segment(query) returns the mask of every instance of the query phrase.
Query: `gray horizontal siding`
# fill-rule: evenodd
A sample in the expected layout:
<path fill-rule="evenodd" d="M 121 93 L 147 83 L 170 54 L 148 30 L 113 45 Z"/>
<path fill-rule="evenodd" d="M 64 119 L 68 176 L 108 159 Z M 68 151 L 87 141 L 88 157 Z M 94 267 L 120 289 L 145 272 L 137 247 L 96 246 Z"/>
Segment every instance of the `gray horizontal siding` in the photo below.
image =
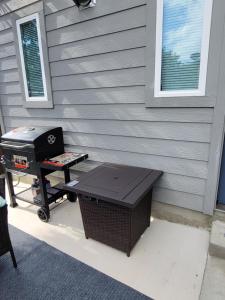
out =
<path fill-rule="evenodd" d="M 210 141 L 211 127 L 209 124 L 182 123 L 154 122 L 148 123 L 140 121 L 120 121 L 104 120 L 104 124 L 101 120 L 65 119 L 57 118 L 57 124 L 63 127 L 64 131 L 67 131 L 81 133 L 100 134 L 116 136 L 127 136 L 149 138 L 154 139 L 158 139 L 187 141 L 204 142 L 206 143 Z M 56 126 L 56 119 L 30 118 L 26 118 L 26 124 L 29 126 L 37 126 L 41 124 L 44 126 Z M 5 123 L 7 127 L 13 128 L 21 126 L 24 126 L 24 118 L 23 115 L 19 117 L 4 117 Z"/>
<path fill-rule="evenodd" d="M 166 140 L 143 138 L 120 136 L 104 135 L 77 133 L 64 131 L 64 140 L 65 144 L 74 146 L 79 145 L 79 146 L 100 149 L 120 151 L 141 154 L 147 154 L 159 156 L 179 158 L 189 159 L 203 161 L 208 161 L 209 144 L 205 143 L 192 143 L 180 141 Z M 13 129 L 15 127 L 7 127 L 8 131 Z"/>
<path fill-rule="evenodd" d="M 14 70 L 9 70 L 1 71 L 0 74 L 0 86 L 1 84 L 1 83 L 5 83 L 18 82 L 19 80 L 19 74 L 17 69 L 12 69 Z"/>
<path fill-rule="evenodd" d="M 183 176 L 175 174 L 165 173 L 164 174 L 156 184 L 157 187 L 186 193 L 190 193 L 190 187 L 191 189 L 191 193 L 195 195 L 204 196 L 206 183 L 206 180 L 192 177 Z"/>
<path fill-rule="evenodd" d="M 0 71 L 10 70 L 13 69 L 17 68 L 17 63 L 16 56 L 12 56 L 8 57 L 5 58 L 1 59 L 0 60 Z"/>
<path fill-rule="evenodd" d="M 7 43 L 13 42 L 14 38 L 13 33 L 10 27 L 9 29 L 8 29 L 1 31 L 0 32 L 0 45 Z"/>
<path fill-rule="evenodd" d="M 154 200 L 202 211 L 208 167 L 209 144 L 211 136 L 211 124 L 213 120 L 213 108 L 163 108 L 145 109 L 145 79 L 146 13 L 145 0 L 126 0 L 117 2 L 108 0 L 99 0 L 96 8 L 80 12 L 75 8 L 73 0 L 45 0 L 45 6 L 47 37 L 53 93 L 54 109 L 25 109 L 22 105 L 23 99 L 18 75 L 15 46 L 12 38 L 11 21 L 7 9 L 0 22 L 0 97 L 5 124 L 8 130 L 20 126 L 62 126 L 65 133 L 65 143 L 67 149 L 79 152 L 87 152 L 92 160 L 113 162 L 164 170 L 164 175 L 157 184 L 153 196 Z M 41 1 L 37 2 L 33 5 L 28 5 L 31 1 L 26 0 L 23 4 L 26 9 L 17 11 L 21 16 L 39 9 Z M 18 10 L 22 4 L 15 0 L 10 0 L 14 2 L 14 9 Z"/>
<path fill-rule="evenodd" d="M 53 91 L 60 90 L 82 89 L 112 87 L 141 85 L 144 86 L 144 68 L 133 68 L 131 69 L 115 70 L 111 71 L 99 72 L 83 74 L 73 75 L 54 77 L 52 79 L 52 85 Z"/>
<path fill-rule="evenodd" d="M 167 108 L 163 109 L 145 109 L 144 105 L 140 104 L 128 104 L 130 105 L 122 104 L 114 105 L 108 104 L 110 105 L 76 105 L 76 107 L 71 107 L 71 105 L 56 105 L 54 110 L 43 110 L 39 109 L 31 110 L 27 110 L 20 106 L 4 106 L 2 108 L 4 116 L 15 117 L 22 116 L 27 117 L 38 118 L 42 117 L 58 119 L 59 118 L 81 119 L 122 120 L 136 120 L 158 122 L 188 122 L 211 123 L 213 116 L 213 109 L 171 109 Z M 8 82 L 5 86 L 9 86 Z"/>
<path fill-rule="evenodd" d="M 8 14 L 17 10 L 25 7 L 32 4 L 33 3 L 37 2 L 39 0 L 6 0 L 2 0 L 0 4 L 0 16 L 3 16 Z"/>
<path fill-rule="evenodd" d="M 74 6 L 74 4 L 73 0 L 63 0 L 65 1 L 59 0 L 46 0 L 45 3 L 45 11 L 46 15 L 60 11 L 70 7 Z"/>
<path fill-rule="evenodd" d="M 92 89 L 76 90 L 76 97 L 74 97 L 74 90 L 61 91 L 57 91 L 53 92 L 54 98 L 54 103 L 60 105 L 71 104 L 69 105 L 83 104 L 81 105 L 96 104 L 105 104 L 128 103 L 126 104 L 133 103 L 140 103 L 144 104 L 145 98 L 145 94 L 144 90 L 142 86 L 131 86 L 127 87 L 106 88 L 96 89 Z"/>
<path fill-rule="evenodd" d="M 117 1 L 116 6 L 113 1 L 109 0 L 98 0 L 98 4 L 94 10 L 88 10 L 84 13 L 80 13 L 72 1 L 63 1 L 54 0 L 46 2 L 46 14 L 51 14 L 46 16 L 46 26 L 50 32 L 52 30 L 71 25 L 77 23 L 86 21 L 91 19 L 95 19 L 99 17 L 107 15 L 138 6 L 145 4 L 146 0 L 129 0 Z M 61 8 L 59 10 L 55 10 L 56 5 Z"/>
<path fill-rule="evenodd" d="M 0 98 L 1 102 L 1 105 L 15 105 L 15 103 L 18 105 L 22 105 L 22 94 L 18 93 L 19 94 L 13 93 L 15 94 L 4 94 L 6 95 L 1 94 Z"/>
<path fill-rule="evenodd" d="M 0 95 L 8 95 L 21 93 L 21 86 L 19 82 L 8 82 L 6 83 L 5 83 L 1 85 L 0 86 Z"/>
<path fill-rule="evenodd" d="M 10 15 L 4 15 L 6 16 L 1 16 L 0 27 L 0 32 L 8 29 L 11 29 L 12 25 L 12 19 L 11 19 Z"/>
<path fill-rule="evenodd" d="M 0 8 L 1 14 L 3 11 L 3 15 L 1 15 L 0 28 L 0 32 L 7 29 L 11 28 L 13 23 L 12 13 L 16 13 L 17 15 L 21 17 L 37 12 L 43 7 L 42 2 L 41 0 L 25 1 L 20 1 L 16 0 L 6 1 L 2 0 L 0 3 Z"/>
<path fill-rule="evenodd" d="M 85 152 L 90 153 L 90 159 L 105 162 L 110 161 L 114 161 L 115 163 L 131 165 L 145 167 L 149 168 L 162 170 L 167 173 L 177 174 L 186 176 L 195 177 L 203 179 L 207 179 L 207 162 L 194 160 L 190 160 L 170 157 L 150 155 L 138 153 L 133 153 L 126 151 L 119 151 L 103 149 L 93 148 L 89 147 L 73 146 L 67 145 L 67 150 L 75 150 L 82 153 Z"/>
<path fill-rule="evenodd" d="M 203 179 L 192 177 L 185 176 L 181 175 L 168 173 L 164 173 L 164 176 L 158 181 L 156 185 L 157 187 L 181 192 L 188 193 L 190 192 L 190 185 L 192 190 L 192 194 L 202 196 L 204 195 L 205 187 L 205 180 Z M 83 166 L 79 166 L 79 169 L 83 171 Z M 67 144 L 67 135 L 65 135 L 65 141 Z M 7 128 L 8 131 L 12 128 Z M 77 171 L 77 166 L 75 168 Z M 87 147 L 85 146 L 84 150 Z"/>
<path fill-rule="evenodd" d="M 159 156 L 178 157 L 183 158 L 200 160 L 207 161 L 208 157 L 209 148 L 207 143 L 195 143 L 176 141 L 172 141 L 156 139 L 150 139 L 133 137 L 115 136 L 88 134 L 81 134 L 75 133 L 65 132 L 65 143 L 71 145 L 80 145 L 84 147 L 97 147 L 101 149 L 118 150 L 128 152 L 140 153 L 145 154 L 153 154 Z"/>
<path fill-rule="evenodd" d="M 76 97 L 74 97 L 74 90 L 62 91 L 57 91 L 53 92 L 54 99 L 54 103 L 61 105 L 67 104 L 74 105 L 78 104 L 83 105 L 96 104 L 100 104 L 129 103 L 140 103 L 144 104 L 145 98 L 145 93 L 143 87 L 131 86 L 130 87 L 112 88 L 92 89 L 88 89 L 80 90 L 76 91 Z M 2 105 L 22 105 L 22 94 L 13 94 L 15 95 L 10 95 L 2 97 Z"/>
<path fill-rule="evenodd" d="M 139 27 L 139 28 L 127 30 L 120 32 L 109 34 L 104 36 L 100 36 L 91 38 L 77 42 L 74 42 L 55 46 L 49 48 L 49 59 L 51 62 L 56 61 L 74 58 L 82 57 L 99 54 L 110 53 L 117 51 L 136 48 L 145 46 L 146 42 L 145 41 L 145 27 Z"/>
<path fill-rule="evenodd" d="M 96 55 L 74 59 L 70 59 L 62 61 L 55 62 L 50 64 L 51 72 L 52 76 L 60 76 L 65 75 L 87 73 L 101 71 L 120 69 L 128 68 L 141 67 L 145 67 L 145 48 L 138 48 L 136 49 L 132 49 L 110 53 L 100 55 Z"/>
<path fill-rule="evenodd" d="M 0 50 L 0 59 L 3 59 L 11 56 L 15 56 L 16 54 L 15 46 L 14 43 L 10 42 L 12 43 L 3 44 L 1 45 Z"/>
<path fill-rule="evenodd" d="M 153 191 L 153 200 L 173 205 L 175 205 L 193 210 L 199 211 L 201 212 L 203 208 L 203 205 L 204 197 L 196 195 L 189 193 L 187 193 L 160 188 L 155 188 Z"/>
<path fill-rule="evenodd" d="M 145 26 L 146 23 L 145 18 L 143 18 L 145 10 L 145 5 L 137 8 L 128 10 L 99 18 L 94 20 L 89 20 L 84 23 L 80 23 L 73 25 L 64 27 L 57 30 L 51 31 L 47 33 L 48 41 L 48 45 L 51 46 L 77 41 L 98 36 L 105 35 L 111 33 L 138 27 Z"/>

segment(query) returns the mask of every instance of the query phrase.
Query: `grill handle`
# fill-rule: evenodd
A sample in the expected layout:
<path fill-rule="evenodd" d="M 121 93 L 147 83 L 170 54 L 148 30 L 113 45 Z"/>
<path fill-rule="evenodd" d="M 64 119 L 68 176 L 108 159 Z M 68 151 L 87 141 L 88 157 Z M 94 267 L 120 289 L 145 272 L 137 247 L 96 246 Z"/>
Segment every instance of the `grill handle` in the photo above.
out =
<path fill-rule="evenodd" d="M 34 148 L 34 145 L 32 144 L 16 145 L 10 144 L 7 142 L 2 142 L 1 144 L 0 142 L 0 147 L 7 147 L 15 149 L 19 149 L 22 150 L 20 149 L 30 148 Z"/>

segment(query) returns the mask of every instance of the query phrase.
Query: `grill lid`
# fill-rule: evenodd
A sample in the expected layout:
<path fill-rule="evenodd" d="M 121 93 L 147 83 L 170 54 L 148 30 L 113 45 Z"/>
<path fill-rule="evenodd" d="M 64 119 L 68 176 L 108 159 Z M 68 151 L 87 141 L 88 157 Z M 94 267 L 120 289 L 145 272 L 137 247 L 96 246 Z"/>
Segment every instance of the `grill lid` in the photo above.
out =
<path fill-rule="evenodd" d="M 52 127 L 19 127 L 3 135 L 1 138 L 4 141 L 13 141 L 30 143 L 34 143 L 36 139 L 40 137 L 42 135 L 56 128 Z"/>

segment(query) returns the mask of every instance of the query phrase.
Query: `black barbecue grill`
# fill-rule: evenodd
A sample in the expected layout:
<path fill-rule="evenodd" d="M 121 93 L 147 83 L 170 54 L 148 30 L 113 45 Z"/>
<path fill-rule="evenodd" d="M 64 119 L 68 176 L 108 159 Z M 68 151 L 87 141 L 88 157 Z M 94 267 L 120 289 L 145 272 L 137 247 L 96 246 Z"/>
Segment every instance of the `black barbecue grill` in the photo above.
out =
<path fill-rule="evenodd" d="M 61 155 L 65 155 L 64 150 L 63 132 L 61 127 L 52 128 L 42 127 L 35 128 L 33 127 L 19 127 L 7 133 L 2 136 L 0 145 L 3 151 L 3 161 L 5 166 L 7 183 L 9 188 L 10 204 L 13 207 L 17 207 L 16 198 L 27 202 L 31 202 L 41 207 L 38 211 L 38 216 L 44 221 L 48 221 L 50 216 L 49 209 L 49 205 L 67 194 L 68 201 L 75 202 L 76 200 L 73 194 L 67 192 L 61 189 L 59 185 L 47 188 L 45 175 L 46 176 L 55 171 L 64 171 L 64 182 L 66 183 L 70 181 L 70 172 L 69 168 L 74 165 L 87 158 L 88 154 L 77 154 L 73 153 L 72 158 L 59 163 L 58 160 Z M 18 172 L 37 176 L 40 184 L 40 194 L 31 201 L 22 197 L 24 191 L 16 194 L 14 192 L 12 177 L 12 173 L 14 173 Z M 52 160 L 53 158 L 57 158 L 57 161 Z"/>
<path fill-rule="evenodd" d="M 9 132 L 2 136 L 1 140 L 1 144 L 3 151 L 5 163 L 6 168 L 9 169 L 18 171 L 20 170 L 24 172 L 29 174 L 36 175 L 38 171 L 39 166 L 38 162 L 40 162 L 46 159 L 51 158 L 57 155 L 64 153 L 64 145 L 62 127 L 52 128 L 32 128 L 21 127 L 16 129 Z"/>

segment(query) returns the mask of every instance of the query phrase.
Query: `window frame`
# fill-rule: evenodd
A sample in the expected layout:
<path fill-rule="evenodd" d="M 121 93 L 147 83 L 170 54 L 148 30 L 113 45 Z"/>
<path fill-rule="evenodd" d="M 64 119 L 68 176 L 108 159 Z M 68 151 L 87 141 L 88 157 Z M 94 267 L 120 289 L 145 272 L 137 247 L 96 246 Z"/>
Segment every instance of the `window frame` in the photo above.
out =
<path fill-rule="evenodd" d="M 154 93 L 154 97 L 158 98 L 159 97 L 173 97 L 196 96 L 205 96 L 206 90 L 206 84 L 207 70 L 209 50 L 209 45 L 211 24 L 212 8 L 213 0 L 207 0 L 204 11 L 203 21 L 202 36 L 201 50 L 200 59 L 200 65 L 199 80 L 198 89 L 186 90 L 161 91 L 161 79 L 162 57 L 163 30 L 163 10 L 164 0 L 157 0 L 156 26 L 156 41 L 155 64 L 155 76 Z"/>
<path fill-rule="evenodd" d="M 52 90 L 52 83 L 50 71 L 49 55 L 48 50 L 46 31 L 44 10 L 43 3 L 44 2 L 40 2 L 36 5 L 32 5 L 17 11 L 16 13 L 12 13 L 12 18 L 13 22 L 12 27 L 14 35 L 17 64 L 19 73 L 19 82 L 21 90 L 23 97 L 23 108 L 54 108 Z M 47 96 L 45 100 L 41 97 L 35 97 L 35 101 L 27 101 L 25 90 L 27 84 L 24 80 L 24 73 L 23 75 L 21 56 L 19 46 L 19 39 L 17 29 L 17 22 L 23 23 L 25 19 L 30 19 L 35 16 L 38 16 L 39 24 L 39 48 L 41 44 L 40 52 L 42 50 L 43 60 L 43 64 L 44 68 L 42 68 L 45 74 L 43 78 L 46 89 L 46 94 Z"/>
<path fill-rule="evenodd" d="M 205 96 L 197 96 L 155 97 L 154 94 L 155 68 L 156 46 L 156 24 L 157 4 L 157 0 L 146 1 L 146 33 L 144 42 L 145 44 L 145 58 L 146 62 L 145 75 L 145 107 L 149 108 L 209 108 L 215 106 L 217 100 L 218 88 L 219 72 L 222 53 L 221 52 L 223 32 L 223 18 L 219 0 L 213 0 L 213 4 L 211 22 L 209 47 L 208 62 L 206 80 L 206 89 Z"/>
<path fill-rule="evenodd" d="M 45 67 L 43 55 L 43 49 L 41 36 L 39 15 L 38 13 L 34 13 L 34 14 L 24 17 L 20 19 L 16 20 L 17 38 L 18 38 L 19 50 L 21 65 L 23 78 L 24 86 L 24 90 L 27 103 L 29 101 L 48 101 L 47 88 L 46 82 Z M 27 73 L 26 75 L 25 62 L 24 53 L 22 44 L 21 31 L 21 25 L 33 20 L 36 20 L 37 31 L 38 39 L 38 43 L 40 54 L 40 60 L 42 76 L 43 88 L 44 92 L 44 96 L 36 97 L 30 97 L 29 95 L 28 88 Z"/>

